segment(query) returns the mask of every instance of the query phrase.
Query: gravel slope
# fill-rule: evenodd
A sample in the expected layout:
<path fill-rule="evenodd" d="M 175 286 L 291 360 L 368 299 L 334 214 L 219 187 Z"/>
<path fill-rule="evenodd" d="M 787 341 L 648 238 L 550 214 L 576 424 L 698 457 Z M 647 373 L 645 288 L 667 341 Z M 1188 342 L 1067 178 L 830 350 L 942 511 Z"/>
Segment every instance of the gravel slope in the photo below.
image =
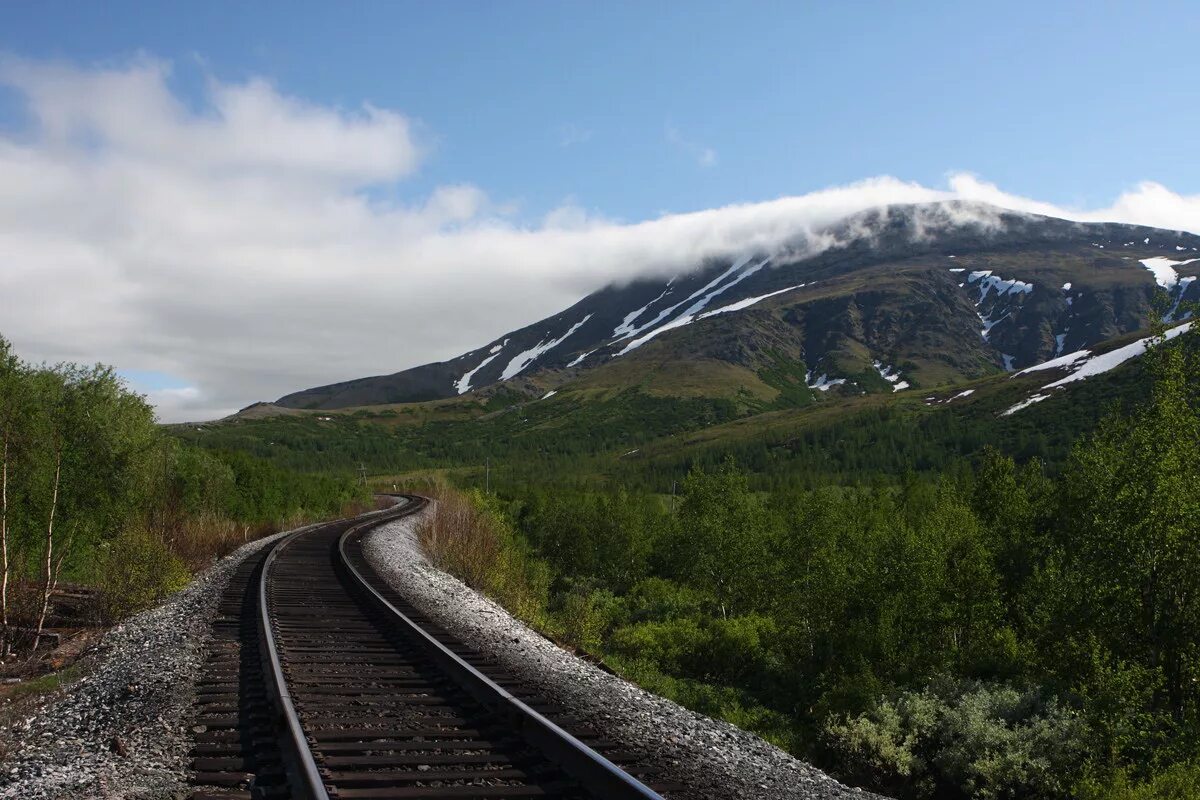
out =
<path fill-rule="evenodd" d="M 193 694 L 217 602 L 230 576 L 239 563 L 285 533 L 250 542 L 215 564 L 160 607 L 138 614 L 108 632 L 88 658 L 89 675 L 53 695 L 0 734 L 10 752 L 0 765 L 0 798 L 166 798 L 186 796 Z"/>
<path fill-rule="evenodd" d="M 379 527 L 364 537 L 364 551 L 373 568 L 411 602 L 467 644 L 494 655 L 506 669 L 556 701 L 571 708 L 596 728 L 649 754 L 667 777 L 693 788 L 688 797 L 718 800 L 752 797 L 821 799 L 846 798 L 865 800 L 879 796 L 849 788 L 755 736 L 726 723 L 709 719 L 647 692 L 564 651 L 511 616 L 503 608 L 427 562 L 413 533 L 419 517 L 407 517 Z"/>

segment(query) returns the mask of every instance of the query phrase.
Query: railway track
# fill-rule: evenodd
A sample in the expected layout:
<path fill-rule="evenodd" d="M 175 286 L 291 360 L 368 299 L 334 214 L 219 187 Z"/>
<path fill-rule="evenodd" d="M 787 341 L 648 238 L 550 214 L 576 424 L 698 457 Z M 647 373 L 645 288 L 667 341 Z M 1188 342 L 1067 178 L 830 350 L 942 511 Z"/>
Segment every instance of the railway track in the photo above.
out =
<path fill-rule="evenodd" d="M 478 798 L 556 797 L 571 798 L 656 798 L 677 786 L 653 782 L 654 773 L 629 753 L 515 681 L 483 654 L 473 651 L 429 621 L 375 574 L 361 553 L 361 536 L 380 523 L 419 511 L 425 499 L 406 496 L 397 507 L 368 518 L 317 525 L 293 534 L 244 563 L 232 578 L 219 608 L 204 673 L 197 690 L 193 759 L 193 800 L 240 798 Z"/>

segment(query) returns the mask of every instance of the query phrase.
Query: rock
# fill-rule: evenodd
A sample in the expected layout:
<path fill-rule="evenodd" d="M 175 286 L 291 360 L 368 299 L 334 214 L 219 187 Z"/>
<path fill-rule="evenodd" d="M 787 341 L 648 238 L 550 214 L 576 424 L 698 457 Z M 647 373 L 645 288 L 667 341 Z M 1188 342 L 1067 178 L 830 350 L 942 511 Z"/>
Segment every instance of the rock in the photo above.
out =
<path fill-rule="evenodd" d="M 203 726 L 192 726 L 194 682 L 201 667 L 204 642 L 209 638 L 215 606 L 231 573 L 247 556 L 265 546 L 271 538 L 249 543 L 212 566 L 187 587 L 160 606 L 134 616 L 110 630 L 89 647 L 91 674 L 39 705 L 34 713 L 0 730 L 0 747 L 6 747 L 5 770 L 0 773 L 0 799 L 64 800 L 125 797 L 187 797 L 191 732 L 203 732 Z"/>

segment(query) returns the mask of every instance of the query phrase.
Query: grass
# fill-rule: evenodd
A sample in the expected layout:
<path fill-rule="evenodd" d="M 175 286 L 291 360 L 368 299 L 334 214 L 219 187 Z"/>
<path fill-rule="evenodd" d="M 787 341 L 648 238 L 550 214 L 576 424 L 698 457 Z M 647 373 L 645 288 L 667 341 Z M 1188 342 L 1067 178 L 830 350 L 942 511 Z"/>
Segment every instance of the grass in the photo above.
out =
<path fill-rule="evenodd" d="M 42 698 L 76 682 L 87 674 L 87 670 L 80 664 L 76 662 L 60 670 L 26 680 L 6 687 L 2 696 L 6 705 L 10 705 L 36 698 Z"/>

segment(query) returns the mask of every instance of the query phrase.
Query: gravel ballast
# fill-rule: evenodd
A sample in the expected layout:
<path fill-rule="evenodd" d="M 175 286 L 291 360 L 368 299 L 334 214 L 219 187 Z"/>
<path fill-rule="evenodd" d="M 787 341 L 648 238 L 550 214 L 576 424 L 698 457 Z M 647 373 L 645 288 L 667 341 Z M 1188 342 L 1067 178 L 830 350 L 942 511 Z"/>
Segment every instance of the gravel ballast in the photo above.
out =
<path fill-rule="evenodd" d="M 245 559 L 285 533 L 250 542 L 216 563 L 161 606 L 134 616 L 107 632 L 94 650 L 86 656 L 89 674 L 28 710 L 24 717 L 0 732 L 9 751 L 0 768 L 0 798 L 166 798 L 186 796 L 194 683 L 200 670 L 217 602 L 233 571 Z"/>
<path fill-rule="evenodd" d="M 363 537 L 364 554 L 376 571 L 406 599 L 467 645 L 495 657 L 504 669 L 571 711 L 609 737 L 647 754 L 664 778 L 689 786 L 686 797 L 725 800 L 750 797 L 867 800 L 878 795 L 844 786 L 811 765 L 730 724 L 705 717 L 606 672 L 564 650 L 510 615 L 504 608 L 429 564 L 414 533 L 420 515 L 385 524 Z"/>

